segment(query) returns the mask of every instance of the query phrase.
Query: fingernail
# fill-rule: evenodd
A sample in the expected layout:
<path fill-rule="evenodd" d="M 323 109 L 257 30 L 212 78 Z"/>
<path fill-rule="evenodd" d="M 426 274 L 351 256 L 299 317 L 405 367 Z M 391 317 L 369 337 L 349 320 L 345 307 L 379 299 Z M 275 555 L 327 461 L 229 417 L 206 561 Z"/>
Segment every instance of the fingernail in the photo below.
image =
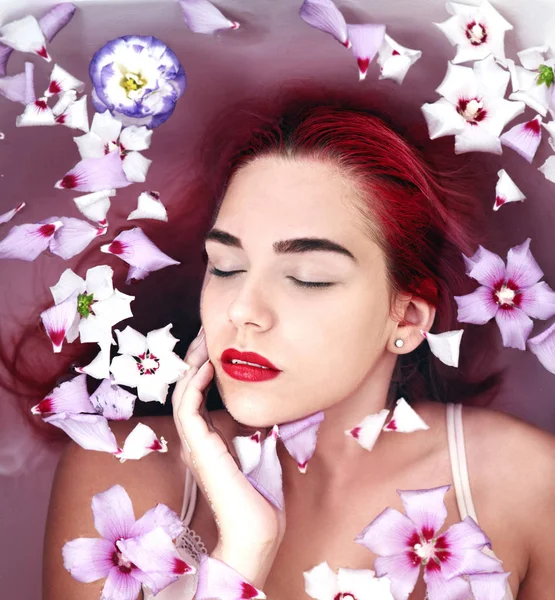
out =
<path fill-rule="evenodd" d="M 196 337 L 199 337 L 203 331 L 203 326 L 202 324 L 198 332 Z"/>

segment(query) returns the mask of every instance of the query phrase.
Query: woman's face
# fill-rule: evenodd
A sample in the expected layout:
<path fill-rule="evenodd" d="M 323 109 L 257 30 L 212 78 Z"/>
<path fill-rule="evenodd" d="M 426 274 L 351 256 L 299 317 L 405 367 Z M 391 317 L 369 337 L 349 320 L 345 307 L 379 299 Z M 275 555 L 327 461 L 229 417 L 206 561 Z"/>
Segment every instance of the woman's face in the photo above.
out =
<path fill-rule="evenodd" d="M 215 368 L 216 382 L 224 404 L 236 421 L 255 427 L 265 427 L 298 419 L 332 406 L 354 395 L 363 393 L 374 373 L 386 364 L 393 368 L 395 356 L 385 349 L 393 331 L 384 259 L 380 249 L 361 228 L 355 189 L 335 168 L 315 160 L 289 160 L 271 156 L 256 160 L 238 172 L 228 187 L 213 229 L 206 242 L 208 262 L 201 298 L 201 315 L 210 359 Z M 222 368 L 222 353 L 229 348 L 262 355 L 281 371 L 275 378 L 255 382 L 237 380 Z M 299 282 L 326 282 L 328 286 L 308 287 Z M 212 273 L 213 269 L 234 273 L 226 278 Z M 318 243 L 292 241 L 300 238 L 318 239 Z"/>

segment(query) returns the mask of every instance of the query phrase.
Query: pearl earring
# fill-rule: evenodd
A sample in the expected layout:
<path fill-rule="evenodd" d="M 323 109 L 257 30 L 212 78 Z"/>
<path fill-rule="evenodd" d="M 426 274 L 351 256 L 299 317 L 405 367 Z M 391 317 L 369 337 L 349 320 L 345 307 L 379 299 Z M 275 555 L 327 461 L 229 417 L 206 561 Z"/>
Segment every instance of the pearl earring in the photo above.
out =
<path fill-rule="evenodd" d="M 397 348 L 401 348 L 404 344 L 404 342 L 403 340 L 399 338 L 400 339 L 395 340 L 395 345 Z"/>

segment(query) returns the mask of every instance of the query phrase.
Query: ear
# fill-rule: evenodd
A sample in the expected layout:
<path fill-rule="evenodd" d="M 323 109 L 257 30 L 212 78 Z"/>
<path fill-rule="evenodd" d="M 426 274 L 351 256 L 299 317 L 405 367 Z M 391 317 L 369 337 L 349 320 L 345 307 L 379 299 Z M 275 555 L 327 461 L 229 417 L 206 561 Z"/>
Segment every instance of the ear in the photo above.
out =
<path fill-rule="evenodd" d="M 416 296 L 404 295 L 398 297 L 396 302 L 395 321 L 391 337 L 388 343 L 388 350 L 397 354 L 405 354 L 410 352 L 417 348 L 425 339 L 421 332 L 430 330 L 435 319 L 436 309 L 433 305 L 422 299 Z M 397 347 L 394 342 L 399 339 L 403 340 L 403 346 Z"/>

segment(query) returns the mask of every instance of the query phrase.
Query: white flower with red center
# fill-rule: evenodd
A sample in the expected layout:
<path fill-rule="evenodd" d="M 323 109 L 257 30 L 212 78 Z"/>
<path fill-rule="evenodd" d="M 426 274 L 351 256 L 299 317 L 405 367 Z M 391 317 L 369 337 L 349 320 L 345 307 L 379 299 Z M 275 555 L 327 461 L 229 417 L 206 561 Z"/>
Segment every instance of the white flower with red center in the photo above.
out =
<path fill-rule="evenodd" d="M 355 538 L 355 542 L 360 543 L 378 556 L 373 565 L 377 575 L 389 577 L 391 584 L 391 592 L 396 600 L 407 600 L 414 588 L 422 567 L 427 587 L 427 599 L 432 600 L 455 600 L 472 597 L 468 575 L 502 573 L 502 563 L 481 551 L 485 546 L 491 548 L 490 540 L 470 516 L 439 533 L 448 514 L 443 499 L 450 486 L 443 486 L 428 490 L 398 491 L 405 510 L 405 514 L 388 507 L 379 515 Z"/>
<path fill-rule="evenodd" d="M 395 600 L 390 590 L 391 581 L 386 577 L 376 578 L 373 569 L 361 569 L 339 568 L 336 573 L 329 567 L 328 563 L 324 561 L 303 574 L 305 582 L 305 591 L 309 596 L 318 600 Z"/>
<path fill-rule="evenodd" d="M 449 63 L 445 78 L 436 91 L 444 97 L 432 104 L 426 103 L 421 107 L 426 119 L 431 140 L 448 135 L 455 135 L 455 154 L 472 151 L 487 152 L 502 154 L 502 148 L 499 137 L 506 124 L 524 111 L 525 105 L 521 102 L 513 102 L 503 99 L 509 80 L 509 73 L 498 66 L 491 56 L 483 60 L 476 62 L 473 68 L 459 66 Z"/>
<path fill-rule="evenodd" d="M 529 237 L 524 243 L 509 250 L 507 256 L 507 267 L 499 256 L 480 246 L 477 252 L 470 258 L 464 256 L 468 275 L 478 281 L 482 285 L 468 295 L 454 297 L 458 305 L 458 321 L 483 325 L 494 317 L 501 332 L 504 346 L 525 350 L 527 340 L 533 327 L 532 318 L 547 319 L 555 314 L 555 293 L 546 283 L 539 280 L 543 277 L 543 272 L 533 257 L 529 249 L 531 240 Z"/>
<path fill-rule="evenodd" d="M 168 332 L 173 325 L 169 323 L 166 327 L 151 331 L 145 336 L 128 326 L 124 331 L 115 330 L 119 345 L 119 356 L 114 357 L 110 366 L 110 371 L 114 376 L 114 383 L 137 388 L 139 399 L 145 402 L 156 401 L 165 403 L 169 385 L 179 380 L 187 369 L 187 364 L 172 351 L 178 340 Z"/>
<path fill-rule="evenodd" d="M 435 24 L 446 36 L 451 44 L 457 47 L 457 54 L 453 60 L 455 64 L 476 60 L 480 60 L 492 55 L 501 61 L 505 60 L 504 41 L 505 32 L 513 29 L 512 25 L 503 18 L 500 14 L 487 0 L 483 0 L 478 6 L 454 2 L 447 2 L 446 8 L 453 16 L 444 22 Z"/>

